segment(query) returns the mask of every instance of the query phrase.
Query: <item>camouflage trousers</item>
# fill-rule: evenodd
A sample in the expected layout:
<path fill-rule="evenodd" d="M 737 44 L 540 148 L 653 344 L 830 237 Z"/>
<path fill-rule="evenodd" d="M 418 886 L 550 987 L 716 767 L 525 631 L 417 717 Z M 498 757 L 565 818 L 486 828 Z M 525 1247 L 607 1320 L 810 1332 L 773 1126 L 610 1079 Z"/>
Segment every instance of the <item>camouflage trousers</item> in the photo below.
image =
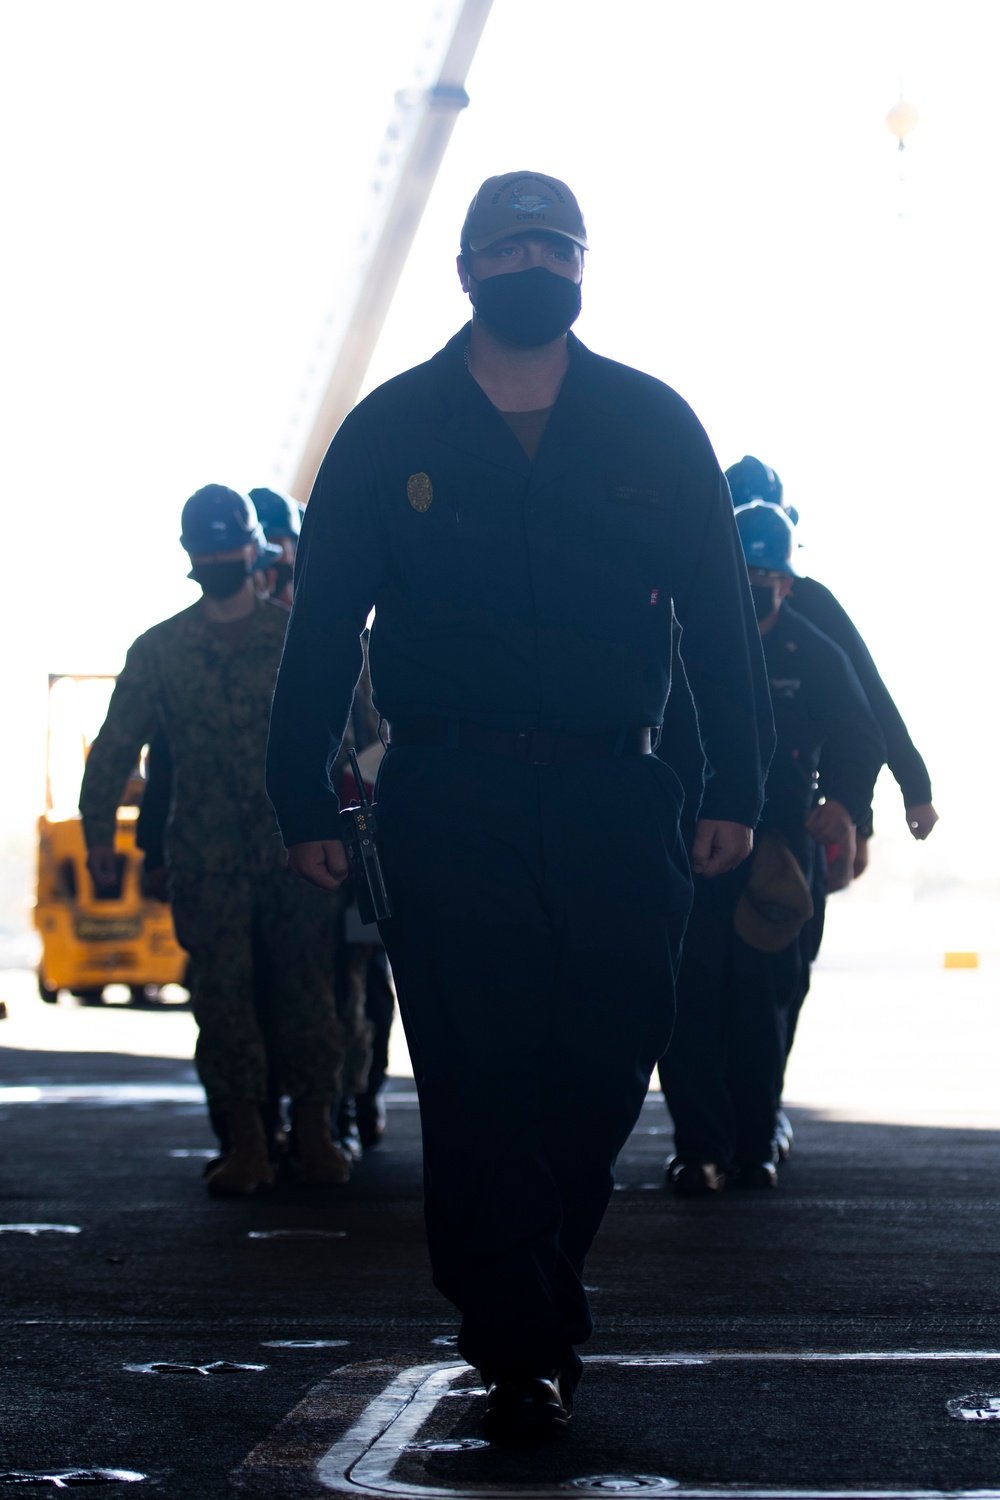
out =
<path fill-rule="evenodd" d="M 335 985 L 338 1013 L 343 1028 L 345 1045 L 344 1083 L 343 1090 L 345 1097 L 355 1097 L 367 1091 L 371 1066 L 374 1029 L 367 1015 L 367 978 L 371 950 L 369 946 L 342 942 L 338 945 L 335 967 Z"/>
<path fill-rule="evenodd" d="M 264 1102 L 275 1083 L 293 1099 L 336 1104 L 342 1090 L 345 1053 L 344 1033 L 335 1002 L 334 967 L 341 897 L 301 883 L 285 870 L 258 876 L 230 877 L 174 872 L 171 881 L 171 901 L 177 939 L 191 956 L 193 975 L 193 1008 L 199 1031 L 194 1061 L 211 1105 L 247 1098 Z"/>

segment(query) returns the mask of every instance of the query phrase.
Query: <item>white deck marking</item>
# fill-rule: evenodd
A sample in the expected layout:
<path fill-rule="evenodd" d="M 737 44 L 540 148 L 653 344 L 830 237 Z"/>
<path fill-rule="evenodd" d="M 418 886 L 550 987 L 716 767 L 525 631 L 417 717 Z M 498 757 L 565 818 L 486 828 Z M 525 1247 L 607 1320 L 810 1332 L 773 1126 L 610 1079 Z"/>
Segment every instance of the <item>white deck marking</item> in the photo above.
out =
<path fill-rule="evenodd" d="M 8 1224 L 0 1224 L 0 1234 L 21 1234 L 36 1237 L 42 1234 L 50 1233 L 76 1235 L 81 1233 L 80 1227 L 73 1225 L 45 1223 L 12 1223 Z"/>
<path fill-rule="evenodd" d="M 394 1480 L 392 1474 L 404 1451 L 414 1452 L 419 1431 L 458 1379 L 472 1372 L 463 1362 L 439 1362 L 414 1366 L 401 1372 L 365 1409 L 358 1421 L 319 1459 L 315 1475 L 324 1488 L 347 1495 L 412 1500 L 554 1500 L 567 1494 L 637 1493 L 683 1500 L 835 1500 L 1000 1500 L 1000 1489 L 957 1490 L 829 1487 L 825 1489 L 757 1487 L 741 1485 L 686 1486 L 666 1476 L 634 1475 L 603 1475 L 566 1481 L 543 1489 L 526 1486 L 426 1486 Z M 585 1362 L 649 1368 L 746 1362 L 831 1363 L 1000 1362 L 1000 1350 L 961 1350 L 923 1351 L 903 1349 L 855 1351 L 796 1350 L 774 1351 L 700 1352 L 666 1355 L 617 1355 L 585 1357 Z"/>
<path fill-rule="evenodd" d="M 206 1376 L 220 1374 L 265 1372 L 269 1367 L 265 1364 L 236 1363 L 226 1360 L 218 1360 L 201 1365 L 169 1361 L 154 1361 L 146 1363 L 129 1363 L 121 1366 L 126 1372 L 157 1375 L 166 1374 L 197 1375 Z"/>
<path fill-rule="evenodd" d="M 668 1480 L 662 1476 L 646 1475 L 623 1475 L 603 1474 L 584 1477 L 566 1482 L 562 1487 L 576 1493 L 593 1494 L 623 1494 L 675 1492 L 679 1487 L 679 1483 Z"/>
<path fill-rule="evenodd" d="M 35 1087 L 0 1087 L 0 1105 L 28 1103 L 99 1103 L 109 1105 L 125 1105 L 166 1102 L 203 1103 L 205 1098 L 202 1085 L 185 1083 L 107 1084 L 46 1085 Z"/>
<path fill-rule="evenodd" d="M 346 1237 L 346 1231 L 303 1228 L 304 1229 L 285 1229 L 249 1231 L 246 1237 L 252 1240 L 339 1239 Z"/>
<path fill-rule="evenodd" d="M 135 1483 L 144 1482 L 147 1476 L 137 1471 L 101 1468 L 95 1469 L 76 1469 L 25 1471 L 16 1470 L 0 1472 L 0 1482 L 34 1487 L 43 1486 L 62 1490 L 78 1485 L 90 1485 L 104 1483 Z"/>
<path fill-rule="evenodd" d="M 947 1411 L 951 1417 L 965 1421 L 1000 1421 L 1000 1397 L 983 1393 L 974 1393 L 947 1401 Z"/>

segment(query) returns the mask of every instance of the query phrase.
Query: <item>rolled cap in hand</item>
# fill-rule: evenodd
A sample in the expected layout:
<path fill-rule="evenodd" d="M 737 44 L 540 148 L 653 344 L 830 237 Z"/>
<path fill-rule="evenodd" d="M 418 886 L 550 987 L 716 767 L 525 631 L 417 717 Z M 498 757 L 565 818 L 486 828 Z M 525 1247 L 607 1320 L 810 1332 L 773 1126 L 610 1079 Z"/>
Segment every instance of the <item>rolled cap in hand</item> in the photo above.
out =
<path fill-rule="evenodd" d="M 812 896 L 801 868 L 784 839 L 774 831 L 768 830 L 761 835 L 753 855 L 749 878 L 734 912 L 734 927 L 737 934 L 747 945 L 759 951 L 770 953 L 782 951 L 795 940 L 814 911 Z"/>
<path fill-rule="evenodd" d="M 540 173 L 520 171 L 487 178 L 470 204 L 462 230 L 461 247 L 477 252 L 511 235 L 536 230 L 543 230 L 562 235 L 585 250 L 589 248 L 582 214 L 574 194 L 564 182 Z"/>
<path fill-rule="evenodd" d="M 282 549 L 268 545 L 250 497 L 223 485 L 209 484 L 196 491 L 186 502 L 182 511 L 181 545 L 192 556 L 220 554 L 232 551 L 254 542 L 258 548 L 258 562 L 280 558 Z"/>

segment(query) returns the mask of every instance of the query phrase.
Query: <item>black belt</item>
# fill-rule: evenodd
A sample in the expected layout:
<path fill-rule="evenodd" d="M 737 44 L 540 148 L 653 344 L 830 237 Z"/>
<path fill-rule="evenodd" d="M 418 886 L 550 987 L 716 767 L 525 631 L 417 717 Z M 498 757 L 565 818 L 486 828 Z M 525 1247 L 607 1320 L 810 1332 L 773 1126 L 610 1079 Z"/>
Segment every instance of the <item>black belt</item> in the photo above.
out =
<path fill-rule="evenodd" d="M 643 755 L 651 753 L 651 732 L 649 727 L 633 728 L 582 735 L 534 728 L 522 731 L 504 731 L 442 717 L 427 717 L 392 723 L 390 730 L 389 746 L 416 746 L 470 749 L 517 759 L 529 764 L 542 766 L 579 761 L 608 759 L 623 755 Z"/>

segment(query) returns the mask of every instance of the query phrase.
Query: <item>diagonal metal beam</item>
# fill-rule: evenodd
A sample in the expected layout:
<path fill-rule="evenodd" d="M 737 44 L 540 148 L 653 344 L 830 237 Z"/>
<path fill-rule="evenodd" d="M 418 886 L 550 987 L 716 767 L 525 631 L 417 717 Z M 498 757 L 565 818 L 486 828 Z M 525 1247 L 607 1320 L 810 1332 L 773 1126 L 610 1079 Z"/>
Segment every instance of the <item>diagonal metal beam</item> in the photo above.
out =
<path fill-rule="evenodd" d="M 464 83 L 490 13 L 493 0 L 463 0 L 435 85 L 425 91 L 398 96 L 397 102 L 408 112 L 409 142 L 388 195 L 381 226 L 359 282 L 329 379 L 298 463 L 291 492 L 302 499 L 308 495 L 327 447 L 357 398 L 460 111 L 470 103 Z"/>

